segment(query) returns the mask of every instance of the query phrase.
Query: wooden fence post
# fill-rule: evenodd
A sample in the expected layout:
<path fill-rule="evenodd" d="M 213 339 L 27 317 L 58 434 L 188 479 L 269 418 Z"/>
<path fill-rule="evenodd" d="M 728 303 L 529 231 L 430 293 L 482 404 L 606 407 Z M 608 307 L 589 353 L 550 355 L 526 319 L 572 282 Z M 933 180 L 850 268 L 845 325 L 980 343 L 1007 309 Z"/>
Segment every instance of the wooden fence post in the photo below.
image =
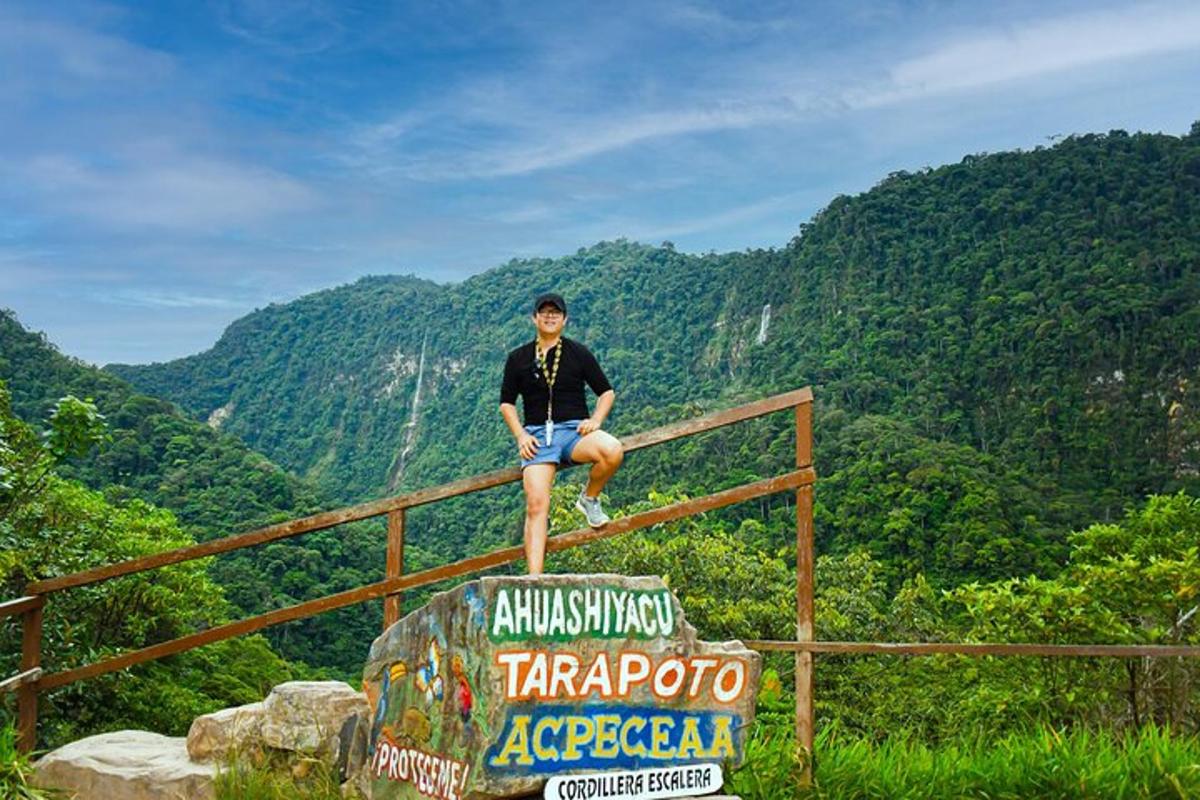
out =
<path fill-rule="evenodd" d="M 811 484 L 798 488 L 796 496 L 797 565 L 797 642 L 812 642 L 814 632 L 813 579 L 813 489 Z M 799 651 L 795 656 L 796 738 L 797 751 L 803 765 L 802 781 L 806 785 L 811 784 L 814 729 L 813 706 L 813 653 Z M 796 432 L 796 463 L 799 468 L 812 465 L 812 403 L 807 402 L 797 405 L 795 410 Z"/>
<path fill-rule="evenodd" d="M 23 683 L 18 690 L 18 748 L 27 754 L 35 748 L 37 736 L 38 687 L 37 681 Z M 21 671 L 25 671 L 40 667 L 44 598 L 40 598 L 41 602 L 35 607 L 23 612 Z"/>
<path fill-rule="evenodd" d="M 388 535 L 386 561 L 386 578 L 391 578 L 403 576 L 404 568 L 403 552 L 404 547 L 405 509 L 401 508 L 387 513 L 387 529 Z M 402 607 L 402 593 L 388 594 L 384 600 L 384 615 L 383 626 L 385 630 L 392 624 L 399 620 Z"/>

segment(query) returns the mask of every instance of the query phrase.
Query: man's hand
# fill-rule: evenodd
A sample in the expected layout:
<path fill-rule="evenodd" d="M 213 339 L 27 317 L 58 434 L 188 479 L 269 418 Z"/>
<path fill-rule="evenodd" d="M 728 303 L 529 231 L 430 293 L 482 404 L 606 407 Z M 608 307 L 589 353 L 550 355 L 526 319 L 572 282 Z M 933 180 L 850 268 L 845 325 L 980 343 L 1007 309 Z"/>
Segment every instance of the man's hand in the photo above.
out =
<path fill-rule="evenodd" d="M 591 417 L 580 422 L 577 428 L 577 431 L 580 436 L 584 436 L 601 428 L 601 422 Z"/>
<path fill-rule="evenodd" d="M 537 438 L 527 432 L 523 432 L 518 439 L 518 447 L 521 457 L 526 460 L 534 458 L 539 447 Z"/>

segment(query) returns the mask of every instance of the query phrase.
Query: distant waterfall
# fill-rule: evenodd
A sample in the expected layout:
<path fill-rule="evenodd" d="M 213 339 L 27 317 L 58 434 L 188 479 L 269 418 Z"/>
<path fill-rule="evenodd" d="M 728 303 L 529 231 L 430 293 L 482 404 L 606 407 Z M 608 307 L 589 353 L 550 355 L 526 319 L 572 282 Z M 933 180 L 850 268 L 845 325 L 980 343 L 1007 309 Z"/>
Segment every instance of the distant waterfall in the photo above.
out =
<path fill-rule="evenodd" d="M 398 486 L 402 478 L 407 458 L 413 448 L 415 442 L 424 376 L 428 335 L 427 329 L 423 338 L 418 364 L 417 379 L 412 402 L 412 407 L 409 421 L 405 424 L 404 443 L 388 482 L 388 491 L 394 491 Z"/>
<path fill-rule="evenodd" d="M 763 306 L 760 323 L 760 326 L 756 341 L 760 345 L 765 344 L 767 337 L 767 333 L 771 316 L 771 305 L 768 303 Z"/>

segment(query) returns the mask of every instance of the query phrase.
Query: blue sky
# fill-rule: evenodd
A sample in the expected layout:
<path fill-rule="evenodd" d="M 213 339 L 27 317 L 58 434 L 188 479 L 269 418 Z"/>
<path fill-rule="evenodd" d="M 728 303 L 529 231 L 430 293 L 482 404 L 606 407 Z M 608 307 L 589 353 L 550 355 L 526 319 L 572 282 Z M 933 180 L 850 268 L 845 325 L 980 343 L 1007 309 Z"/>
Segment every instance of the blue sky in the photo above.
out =
<path fill-rule="evenodd" d="M 411 273 L 443 282 L 459 280 L 519 256 L 555 256 L 620 236 L 692 252 L 781 246 L 834 195 L 865 191 L 888 173 L 958 161 L 964 154 L 1048 145 L 1058 135 L 1115 129 L 1185 133 L 1200 116 L 1200 3 L 874 2 L 383 3 L 325 0 L 225 0 L 151 3 L 21 2 L 0 3 L 0 304 L 74 356 L 97 363 L 162 361 L 207 349 L 230 321 L 256 308 L 371 274 Z"/>

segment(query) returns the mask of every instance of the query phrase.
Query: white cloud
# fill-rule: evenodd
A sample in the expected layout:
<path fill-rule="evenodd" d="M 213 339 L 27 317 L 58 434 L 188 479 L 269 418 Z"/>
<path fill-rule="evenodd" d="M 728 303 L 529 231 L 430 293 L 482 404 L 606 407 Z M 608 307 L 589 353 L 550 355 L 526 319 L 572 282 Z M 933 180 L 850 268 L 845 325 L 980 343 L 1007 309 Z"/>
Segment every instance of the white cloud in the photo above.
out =
<path fill-rule="evenodd" d="M 705 38 L 739 41 L 751 40 L 756 37 L 794 30 L 801 27 L 802 16 L 784 13 L 777 16 L 756 17 L 757 8 L 750 3 L 740 8 L 745 16 L 734 16 L 709 3 L 699 2 L 685 2 L 677 4 L 662 4 L 660 8 L 652 4 L 649 8 L 658 13 L 666 23 L 701 35 Z M 786 6 L 784 12 L 795 10 Z"/>
<path fill-rule="evenodd" d="M 512 208 L 502 209 L 491 214 L 490 218 L 500 223 L 508 225 L 522 225 L 545 222 L 556 218 L 561 210 L 549 204 L 537 202 Z"/>
<path fill-rule="evenodd" d="M 237 132 L 210 104 L 197 76 L 178 68 L 175 56 L 103 31 L 118 26 L 136 12 L 86 3 L 70 10 L 48 7 L 31 11 L 0 6 L 0 102 L 0 156 L 0 206 L 7 218 L 28 217 L 29 225 L 11 235 L 21 241 L 43 234 L 61 220 L 79 221 L 116 233 L 150 229 L 190 232 L 237 228 L 313 207 L 318 203 L 314 192 L 305 184 L 282 171 L 247 162 L 239 152 L 248 148 Z M 0 225 L 2 241 L 11 225 Z"/>
<path fill-rule="evenodd" d="M 902 102 L 930 95 L 979 89 L 1006 82 L 1025 80 L 1097 64 L 1200 47 L 1200 6 L 1136 5 L 1125 9 L 1086 13 L 1036 21 L 998 33 L 976 33 L 948 41 L 922 55 L 901 61 L 889 69 L 889 81 L 845 94 L 845 98 L 852 107 L 869 107 Z"/>
<path fill-rule="evenodd" d="M 1036 79 L 1082 67 L 1200 47 L 1200 6 L 1136 5 L 1121 9 L 1052 16 L 1009 23 L 1001 30 L 932 31 L 924 53 L 907 57 L 896 55 L 903 30 L 877 50 L 864 44 L 841 51 L 835 60 L 780 44 L 803 16 L 739 19 L 705 3 L 675 5 L 657 15 L 671 25 L 707 32 L 719 39 L 736 39 L 745 31 L 777 34 L 769 45 L 715 50 L 710 61 L 643 66 L 617 90 L 594 79 L 597 69 L 620 75 L 623 60 L 636 61 L 641 54 L 630 51 L 637 34 L 618 29 L 628 42 L 578 43 L 565 63 L 551 35 L 540 57 L 512 71 L 489 74 L 453 88 L 435 102 L 403 109 L 380 122 L 351 131 L 342 162 L 375 178 L 434 181 L 506 178 L 556 170 L 647 143 L 712 133 L 827 120 L 860 109 L 916 101 L 932 95 L 973 91 L 982 98 L 990 87 L 1008 82 Z M 905 21 L 902 13 L 887 23 L 901 29 Z"/>
<path fill-rule="evenodd" d="M 54 282 L 54 277 L 47 274 L 46 269 L 37 261 L 44 255 L 41 253 L 0 252 L 0 290 L 10 294 L 26 291 L 33 287 L 46 285 Z M 5 304 L 0 301 L 0 308 Z"/>
<path fill-rule="evenodd" d="M 51 213 L 81 218 L 116 228 L 161 228 L 204 231 L 225 227 L 237 227 L 269 218 L 309 209 L 317 203 L 313 192 L 291 177 L 260 168 L 223 160 L 178 154 L 144 162 L 125 163 L 115 167 L 98 168 L 73 157 L 61 155 L 41 155 L 17 170 L 17 176 Z"/>
<path fill-rule="evenodd" d="M 560 169 L 600 156 L 660 140 L 757 127 L 795 119 L 799 110 L 788 94 L 769 85 L 750 85 L 738 77 L 737 65 L 751 56 L 719 48 L 713 57 L 702 56 L 702 47 L 680 48 L 680 27 L 707 32 L 719 28 L 722 41 L 733 31 L 775 29 L 777 22 L 740 21 L 701 4 L 662 8 L 651 3 L 616 14 L 598 10 L 581 19 L 579 13 L 564 11 L 550 21 L 522 14 L 506 21 L 525 52 L 509 67 L 470 74 L 448 85 L 435 99 L 398 106 L 372 124 L 352 126 L 342 137 L 346 146 L 335 157 L 340 163 L 374 179 L 430 181 L 507 178 Z"/>
<path fill-rule="evenodd" d="M 667 111 L 614 113 L 603 116 L 539 115 L 535 121 L 528 116 L 516 114 L 520 121 L 493 138 L 482 137 L 485 146 L 449 151 L 439 147 L 423 153 L 406 152 L 404 134 L 411 132 L 409 116 L 403 125 L 388 122 L 353 135 L 351 140 L 365 151 L 344 161 L 364 165 L 376 174 L 398 173 L 417 180 L 435 180 L 512 177 L 565 166 L 645 142 L 679 136 L 748 128 L 795 119 L 798 110 L 785 98 L 769 103 L 720 102 L 704 107 L 675 109 Z M 459 124 L 443 118 L 444 126 Z"/>
<path fill-rule="evenodd" d="M 289 55 L 306 55 L 321 52 L 337 45 L 348 33 L 339 16 L 339 4 L 313 0 L 223 0 L 215 5 L 219 23 L 226 32 L 258 47 Z"/>
<path fill-rule="evenodd" d="M 388 146 L 401 139 L 404 135 L 413 131 L 424 121 L 425 115 L 414 112 L 401 112 L 382 122 L 361 127 L 352 132 L 350 138 L 351 144 L 357 148 L 372 151 Z"/>
<path fill-rule="evenodd" d="M 161 81 L 174 73 L 175 59 L 167 53 L 138 45 L 124 39 L 87 29 L 74 24 L 23 15 L 12 9 L 0 9 L 0 65 L 7 65 L 5 80 L 0 83 L 0 89 L 18 87 L 77 89 L 79 84 L 67 82 L 140 84 Z M 28 68 L 33 64 L 37 65 L 36 70 Z"/>
<path fill-rule="evenodd" d="M 649 232 L 647 238 L 679 236 L 722 229 L 762 217 L 781 210 L 801 206 L 801 198 L 807 199 L 811 192 L 801 191 L 772 196 L 746 204 L 725 209 L 716 213 L 686 220 L 671 223 Z"/>
<path fill-rule="evenodd" d="M 114 304 L 143 308 L 177 309 L 194 308 L 223 309 L 244 310 L 248 304 L 246 299 L 197 294 L 177 290 L 169 291 L 160 291 L 132 288 L 98 295 L 97 300 Z"/>
<path fill-rule="evenodd" d="M 494 177 L 524 174 L 548 168 L 567 165 L 598 155 L 650 140 L 749 127 L 785 120 L 793 116 L 793 109 L 786 107 L 731 105 L 709 109 L 683 109 L 665 112 L 637 114 L 625 117 L 579 121 L 569 130 L 529 146 L 503 147 L 473 155 L 464 166 L 466 173 L 481 177 Z"/>
<path fill-rule="evenodd" d="M 710 214 L 656 223 L 624 218 L 607 219 L 583 232 L 584 238 L 597 239 L 624 237 L 639 241 L 655 241 L 701 233 L 710 233 L 748 222 L 789 209 L 797 209 L 812 201 L 812 191 L 805 190 L 769 196 L 752 202 L 726 208 Z"/>

